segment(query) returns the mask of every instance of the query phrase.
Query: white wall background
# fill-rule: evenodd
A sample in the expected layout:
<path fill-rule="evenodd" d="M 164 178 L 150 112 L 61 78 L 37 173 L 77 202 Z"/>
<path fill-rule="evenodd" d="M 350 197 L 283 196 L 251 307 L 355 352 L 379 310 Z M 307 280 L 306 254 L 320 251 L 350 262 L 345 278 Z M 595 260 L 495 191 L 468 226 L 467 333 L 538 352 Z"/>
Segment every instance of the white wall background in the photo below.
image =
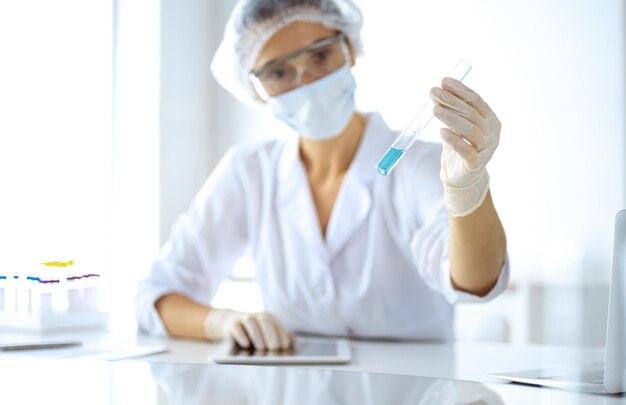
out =
<path fill-rule="evenodd" d="M 37 272 L 42 261 L 59 261 L 72 260 L 86 272 L 108 276 L 111 265 L 111 235 L 112 149 L 111 145 L 112 83 L 112 48 L 111 1 L 89 2 L 78 0 L 63 0 L 52 2 L 42 0 L 0 1 L 0 272 L 5 275 Z"/>
<path fill-rule="evenodd" d="M 160 149 L 159 128 L 160 67 L 160 5 L 152 0 L 114 0 L 113 5 L 114 47 L 114 130 L 112 139 L 113 159 L 113 242 L 110 293 L 113 312 L 113 325 L 133 330 L 134 314 L 132 308 L 138 280 L 146 275 L 159 246 L 159 210 L 161 205 L 159 199 L 159 153 Z"/>
<path fill-rule="evenodd" d="M 621 0 L 585 1 L 550 0 L 546 1 L 445 0 L 412 2 L 359 0 L 365 19 L 363 35 L 367 56 L 357 61 L 358 104 L 362 110 L 381 110 L 391 126 L 402 129 L 427 97 L 428 91 L 463 56 L 475 66 L 465 82 L 480 93 L 498 115 L 503 124 L 501 145 L 489 168 L 492 179 L 492 192 L 506 229 L 512 265 L 512 288 L 505 298 L 483 307 L 460 307 L 459 319 L 476 321 L 487 316 L 504 315 L 511 327 L 511 340 L 518 342 L 602 343 L 607 287 L 611 257 L 613 218 L 618 209 L 626 206 L 625 68 L 624 64 L 626 11 Z M 273 136 L 283 130 L 262 111 L 253 111 L 239 104 L 212 81 L 208 66 L 234 1 L 223 0 L 211 2 L 162 0 L 161 151 L 161 242 L 178 213 L 183 211 L 217 160 L 230 144 L 254 137 Z M 241 295 L 223 290 L 217 301 L 224 304 L 256 306 L 241 303 Z M 437 125 L 432 125 L 424 137 L 437 141 Z"/>

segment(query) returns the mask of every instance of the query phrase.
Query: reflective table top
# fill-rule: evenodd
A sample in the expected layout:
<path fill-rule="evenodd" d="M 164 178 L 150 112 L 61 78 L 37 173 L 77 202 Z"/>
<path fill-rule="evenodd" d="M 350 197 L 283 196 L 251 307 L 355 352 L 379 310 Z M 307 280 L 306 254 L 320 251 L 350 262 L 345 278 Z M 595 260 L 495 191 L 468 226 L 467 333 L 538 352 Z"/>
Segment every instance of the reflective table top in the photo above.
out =
<path fill-rule="evenodd" d="M 374 373 L 317 369 L 302 367 L 243 366 L 204 364 L 158 363 L 135 360 L 108 362 L 103 361 L 9 359 L 0 361 L 0 404 L 58 403 L 69 404 L 306 404 L 527 404 L 535 403 L 557 404 L 626 404 L 626 397 L 621 395 L 594 395 L 506 383 L 485 384 L 445 379 Z"/>

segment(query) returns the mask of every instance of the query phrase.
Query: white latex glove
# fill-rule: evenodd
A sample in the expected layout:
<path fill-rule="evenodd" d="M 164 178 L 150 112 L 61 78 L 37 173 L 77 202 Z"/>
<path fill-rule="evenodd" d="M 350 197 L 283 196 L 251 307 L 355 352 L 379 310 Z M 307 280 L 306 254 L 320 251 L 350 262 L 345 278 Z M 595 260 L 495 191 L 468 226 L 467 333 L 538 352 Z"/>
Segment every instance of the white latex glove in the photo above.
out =
<path fill-rule="evenodd" d="M 211 340 L 219 340 L 227 338 L 233 338 L 238 345 L 244 348 L 248 348 L 252 346 L 258 350 L 268 350 L 273 351 L 284 350 L 291 348 L 295 339 L 293 335 L 282 327 L 276 318 L 268 313 L 247 313 L 226 309 L 214 309 L 209 312 L 204 321 L 204 325 L 206 336 Z"/>
<path fill-rule="evenodd" d="M 448 127 L 440 130 L 441 137 L 444 139 L 440 175 L 444 188 L 444 203 L 450 214 L 456 217 L 462 217 L 470 214 L 482 205 L 489 189 L 489 177 L 486 167 L 499 143 L 501 123 L 486 102 L 474 91 L 459 81 L 451 78 L 443 78 L 441 88 L 432 88 L 430 94 L 435 104 L 433 114 Z"/>

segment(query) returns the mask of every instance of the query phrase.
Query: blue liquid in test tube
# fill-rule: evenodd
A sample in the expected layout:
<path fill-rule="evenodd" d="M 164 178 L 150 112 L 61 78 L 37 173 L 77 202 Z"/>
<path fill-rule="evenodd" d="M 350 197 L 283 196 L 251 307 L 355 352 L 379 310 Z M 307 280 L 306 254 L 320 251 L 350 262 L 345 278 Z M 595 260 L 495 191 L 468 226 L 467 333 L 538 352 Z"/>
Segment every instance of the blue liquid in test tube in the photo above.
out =
<path fill-rule="evenodd" d="M 382 175 L 386 175 L 390 173 L 415 140 L 423 131 L 433 118 L 432 112 L 434 104 L 430 99 L 421 109 L 411 123 L 396 139 L 388 150 L 379 161 L 377 165 L 377 171 Z M 462 81 L 472 68 L 470 64 L 463 60 L 459 60 L 449 76 L 458 80 Z"/>
<path fill-rule="evenodd" d="M 396 164 L 405 152 L 405 150 L 395 148 L 391 147 L 385 154 L 381 159 L 378 164 L 377 169 L 381 175 L 386 175 L 394 168 Z"/>

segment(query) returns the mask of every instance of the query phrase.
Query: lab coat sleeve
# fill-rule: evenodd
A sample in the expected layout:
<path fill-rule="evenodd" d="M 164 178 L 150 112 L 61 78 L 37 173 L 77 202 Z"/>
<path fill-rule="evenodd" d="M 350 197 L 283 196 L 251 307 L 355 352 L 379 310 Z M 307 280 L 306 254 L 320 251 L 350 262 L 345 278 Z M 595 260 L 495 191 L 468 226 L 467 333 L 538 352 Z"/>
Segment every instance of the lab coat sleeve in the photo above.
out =
<path fill-rule="evenodd" d="M 501 294 L 507 288 L 509 277 L 509 261 L 507 256 L 495 285 L 489 293 L 482 297 L 454 289 L 450 276 L 449 251 L 449 220 L 448 213 L 443 204 L 443 188 L 439 176 L 441 147 L 430 144 L 422 144 L 423 151 L 413 165 L 412 179 L 407 178 L 407 182 L 416 181 L 420 188 L 404 186 L 406 190 L 419 190 L 407 198 L 410 204 L 408 211 L 416 213 L 418 218 L 412 222 L 417 225 L 411 232 L 410 246 L 411 256 L 418 271 L 428 286 L 441 294 L 451 304 L 459 303 L 486 302 Z"/>
<path fill-rule="evenodd" d="M 246 212 L 246 195 L 241 177 L 244 173 L 239 164 L 237 154 L 234 150 L 230 150 L 220 162 L 194 199 L 188 211 L 179 217 L 172 228 L 169 239 L 163 246 L 153 263 L 148 277 L 140 282 L 135 302 L 138 325 L 141 332 L 153 335 L 168 335 L 154 305 L 157 299 L 169 293 L 181 294 L 207 306 L 215 294 L 219 285 L 229 274 L 235 261 L 242 255 L 247 245 L 248 235 Z"/>

